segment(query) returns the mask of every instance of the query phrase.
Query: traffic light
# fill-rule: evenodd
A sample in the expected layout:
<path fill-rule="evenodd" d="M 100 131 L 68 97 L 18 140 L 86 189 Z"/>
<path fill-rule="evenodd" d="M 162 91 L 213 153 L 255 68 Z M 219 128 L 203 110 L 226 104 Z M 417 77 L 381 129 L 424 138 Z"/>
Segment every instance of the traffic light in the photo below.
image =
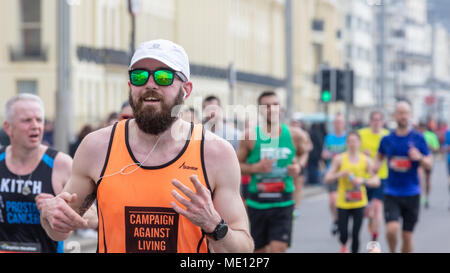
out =
<path fill-rule="evenodd" d="M 348 93 L 349 99 L 349 103 L 352 104 L 353 102 L 353 70 L 337 70 L 336 73 L 336 97 L 335 101 L 341 101 L 346 102 L 347 95 Z"/>
<path fill-rule="evenodd" d="M 345 71 L 341 70 L 337 70 L 336 77 L 336 101 L 345 101 L 346 95 L 345 97 L 346 85 L 346 75 Z"/>
<path fill-rule="evenodd" d="M 330 102 L 333 98 L 332 95 L 332 91 L 331 86 L 332 88 L 331 81 L 331 70 L 327 69 L 321 71 L 321 101 L 325 103 L 326 103 Z"/>
<path fill-rule="evenodd" d="M 348 93 L 349 99 L 349 103 L 352 104 L 353 102 L 353 70 L 326 69 L 322 69 L 321 72 L 321 101 L 324 103 L 336 102 L 339 101 L 346 102 L 346 98 Z"/>

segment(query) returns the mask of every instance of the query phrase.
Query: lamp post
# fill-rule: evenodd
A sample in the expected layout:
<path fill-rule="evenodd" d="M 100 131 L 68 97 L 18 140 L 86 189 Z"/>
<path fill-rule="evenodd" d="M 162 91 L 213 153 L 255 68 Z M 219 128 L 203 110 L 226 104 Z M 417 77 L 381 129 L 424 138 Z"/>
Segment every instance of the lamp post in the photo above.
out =
<path fill-rule="evenodd" d="M 71 118 L 72 114 L 71 99 L 71 52 L 70 13 L 70 2 L 66 0 L 61 0 L 57 2 L 58 4 L 58 21 L 59 19 L 58 30 L 58 79 L 56 97 L 55 133 L 54 140 L 54 144 L 55 148 L 63 152 L 68 152 L 70 139 L 72 132 L 72 125 Z"/>
<path fill-rule="evenodd" d="M 128 0 L 128 7 L 131 18 L 131 29 L 130 42 L 130 46 L 129 51 L 130 51 L 129 55 L 130 59 L 130 61 L 135 50 L 135 42 L 136 22 L 136 17 L 139 12 L 140 12 L 141 6 L 141 1 L 139 0 Z"/>
<path fill-rule="evenodd" d="M 287 94 L 286 99 L 286 116 L 288 119 L 291 118 L 292 113 L 293 109 L 292 110 L 293 100 L 293 58 L 292 35 L 292 0 L 285 0 L 285 40 L 286 46 L 285 44 L 286 50 L 286 90 Z"/>

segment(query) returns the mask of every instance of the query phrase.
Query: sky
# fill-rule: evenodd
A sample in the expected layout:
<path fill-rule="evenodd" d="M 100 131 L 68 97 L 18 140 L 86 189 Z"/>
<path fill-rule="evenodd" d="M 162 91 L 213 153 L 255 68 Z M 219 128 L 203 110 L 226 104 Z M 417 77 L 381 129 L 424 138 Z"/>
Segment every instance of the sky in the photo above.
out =
<path fill-rule="evenodd" d="M 434 6 L 434 10 L 436 11 L 435 17 L 436 21 L 442 23 L 450 32 L 450 0 L 428 0 L 428 4 L 430 8 Z M 428 16 L 430 16 L 430 13 L 428 13 Z M 427 21 L 431 22 L 433 21 L 429 20 Z"/>

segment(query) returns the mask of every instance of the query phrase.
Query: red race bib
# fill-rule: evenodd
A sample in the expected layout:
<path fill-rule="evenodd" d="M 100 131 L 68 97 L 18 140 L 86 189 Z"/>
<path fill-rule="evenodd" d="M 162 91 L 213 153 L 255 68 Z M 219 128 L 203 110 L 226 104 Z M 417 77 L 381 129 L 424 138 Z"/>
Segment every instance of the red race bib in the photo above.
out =
<path fill-rule="evenodd" d="M 412 164 L 411 160 L 407 157 L 394 157 L 390 159 L 389 163 L 389 167 L 394 170 L 398 172 L 406 172 L 411 169 L 412 165 Z"/>
<path fill-rule="evenodd" d="M 363 196 L 361 190 L 349 190 L 345 192 L 346 201 L 349 202 L 356 202 L 361 201 Z"/>

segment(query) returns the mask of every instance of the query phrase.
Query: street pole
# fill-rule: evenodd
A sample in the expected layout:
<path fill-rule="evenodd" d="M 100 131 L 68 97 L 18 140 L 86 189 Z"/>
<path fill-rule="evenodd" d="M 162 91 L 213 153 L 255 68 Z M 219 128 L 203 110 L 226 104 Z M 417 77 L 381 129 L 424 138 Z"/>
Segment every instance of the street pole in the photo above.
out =
<path fill-rule="evenodd" d="M 58 27 L 58 77 L 58 88 L 56 94 L 56 107 L 54 144 L 55 148 L 62 152 L 68 152 L 72 134 L 72 124 L 71 119 L 72 115 L 71 96 L 71 51 L 70 14 L 70 7 L 66 0 L 58 0 L 58 18 L 59 22 Z"/>
<path fill-rule="evenodd" d="M 236 71 L 234 67 L 234 63 L 232 62 L 230 62 L 228 69 L 228 75 L 229 93 L 229 105 L 235 105 L 235 87 L 237 78 Z"/>
<path fill-rule="evenodd" d="M 351 99 L 351 95 L 352 89 L 351 90 L 352 85 L 351 80 L 352 82 L 352 70 L 349 64 L 347 62 L 345 69 L 343 70 L 344 74 L 345 86 L 345 107 L 346 111 L 345 112 L 345 116 L 346 128 L 347 132 L 350 132 L 352 128 L 350 122 L 350 113 L 352 105 Z"/>
<path fill-rule="evenodd" d="M 132 31 L 131 30 L 130 45 L 130 60 L 135 50 L 135 35 L 136 23 L 136 19 L 134 15 L 131 15 Z"/>
<path fill-rule="evenodd" d="M 385 37 L 385 22 L 384 22 L 386 18 L 385 1 L 382 1 L 380 7 L 380 14 L 381 20 L 379 20 L 380 24 L 380 61 L 381 59 L 380 68 L 380 95 L 379 108 L 381 109 L 385 109 L 385 80 L 386 76 L 385 65 L 385 42 L 386 44 Z"/>
<path fill-rule="evenodd" d="M 129 12 L 131 19 L 131 26 L 130 41 L 129 56 L 130 62 L 135 50 L 136 21 L 136 15 L 140 7 L 140 2 L 138 1 L 128 0 L 128 6 Z"/>
<path fill-rule="evenodd" d="M 430 13 L 431 21 L 432 32 L 431 57 L 431 71 L 430 76 L 431 80 L 430 82 L 431 86 L 430 87 L 432 96 L 435 98 L 434 102 L 431 106 L 431 112 L 430 116 L 433 118 L 437 118 L 438 113 L 437 108 L 436 91 L 436 72 L 435 68 L 436 62 L 436 47 L 435 49 L 436 43 L 436 22 L 434 17 L 435 15 L 434 7 L 432 5 L 431 10 L 431 15 Z"/>
<path fill-rule="evenodd" d="M 286 118 L 289 119 L 292 117 L 293 91 L 293 58 L 292 35 L 292 0 L 285 0 L 285 40 L 286 46 L 285 44 L 286 52 L 286 94 L 287 92 L 286 101 Z"/>

